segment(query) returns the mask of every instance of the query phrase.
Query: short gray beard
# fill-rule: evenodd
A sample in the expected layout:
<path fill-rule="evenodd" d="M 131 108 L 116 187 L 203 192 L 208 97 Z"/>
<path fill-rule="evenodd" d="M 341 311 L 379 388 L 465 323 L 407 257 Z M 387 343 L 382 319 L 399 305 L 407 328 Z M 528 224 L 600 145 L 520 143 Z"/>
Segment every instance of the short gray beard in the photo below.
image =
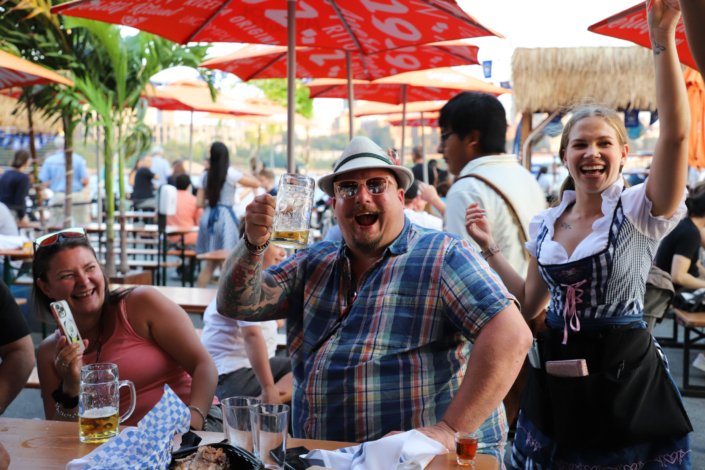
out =
<path fill-rule="evenodd" d="M 372 240 L 362 240 L 353 238 L 351 245 L 357 250 L 363 253 L 367 253 L 371 252 L 376 251 L 381 244 L 383 236 L 380 232 L 379 236 Z"/>

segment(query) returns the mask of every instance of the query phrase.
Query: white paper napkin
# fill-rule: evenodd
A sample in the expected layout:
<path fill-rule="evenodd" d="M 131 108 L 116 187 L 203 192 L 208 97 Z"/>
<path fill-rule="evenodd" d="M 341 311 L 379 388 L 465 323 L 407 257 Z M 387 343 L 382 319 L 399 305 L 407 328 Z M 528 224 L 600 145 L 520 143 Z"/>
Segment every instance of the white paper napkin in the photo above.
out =
<path fill-rule="evenodd" d="M 344 448 L 333 451 L 315 450 L 300 458 L 306 461 L 309 466 L 314 465 L 333 468 L 337 470 L 423 470 L 436 455 L 448 454 L 448 450 L 440 443 L 415 430 L 407 432 L 364 443 L 359 446 Z"/>
<path fill-rule="evenodd" d="M 183 433 L 188 431 L 191 417 L 189 409 L 169 387 L 164 385 L 164 394 L 160 400 L 155 406 L 138 424 L 138 428 L 130 427 L 125 429 L 117 436 L 106 442 L 82 458 L 73 460 L 67 464 L 66 470 L 157 470 L 166 469 L 171 462 L 173 438 L 175 433 Z"/>

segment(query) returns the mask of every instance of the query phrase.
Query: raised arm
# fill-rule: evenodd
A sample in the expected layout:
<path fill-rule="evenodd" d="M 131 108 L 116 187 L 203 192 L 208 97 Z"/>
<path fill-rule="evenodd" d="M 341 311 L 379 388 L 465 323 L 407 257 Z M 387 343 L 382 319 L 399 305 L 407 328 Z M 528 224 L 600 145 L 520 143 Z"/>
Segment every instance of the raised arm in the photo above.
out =
<path fill-rule="evenodd" d="M 263 254 L 253 254 L 246 246 L 244 240 L 240 240 L 224 263 L 217 296 L 217 310 L 222 315 L 240 320 L 255 321 L 271 320 L 286 317 L 289 305 L 286 293 L 272 275 L 263 270 Z M 270 238 L 276 201 L 271 195 L 265 194 L 256 197 L 246 208 L 246 237 L 252 246 L 263 246 Z"/>
<path fill-rule="evenodd" d="M 700 71 L 705 71 L 705 29 L 703 26 L 705 23 L 705 0 L 680 0 L 680 6 L 683 13 L 683 20 L 690 50 Z"/>
<path fill-rule="evenodd" d="M 688 142 L 690 127 L 690 115 L 686 89 L 679 62 L 675 40 L 675 31 L 680 15 L 677 2 L 673 0 L 653 0 L 652 8 L 647 14 L 655 67 L 656 95 L 660 121 L 660 134 L 654 150 L 650 174 L 646 184 L 646 195 L 652 203 L 652 215 L 670 218 L 676 211 L 684 192 L 687 177 Z"/>

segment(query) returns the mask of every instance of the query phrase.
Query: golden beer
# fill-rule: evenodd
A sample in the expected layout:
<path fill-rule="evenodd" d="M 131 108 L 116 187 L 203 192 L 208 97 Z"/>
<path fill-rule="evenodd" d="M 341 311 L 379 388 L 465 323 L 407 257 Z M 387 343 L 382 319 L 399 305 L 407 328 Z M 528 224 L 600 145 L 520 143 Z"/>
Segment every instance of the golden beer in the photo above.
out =
<path fill-rule="evenodd" d="M 119 412 L 117 408 L 113 407 L 104 407 L 87 410 L 84 414 L 79 416 L 79 437 L 82 442 L 91 443 L 97 443 L 104 442 L 117 435 L 119 426 Z"/>
<path fill-rule="evenodd" d="M 309 230 L 303 231 L 273 231 L 271 237 L 271 243 L 281 247 L 299 249 L 305 248 L 308 244 Z"/>

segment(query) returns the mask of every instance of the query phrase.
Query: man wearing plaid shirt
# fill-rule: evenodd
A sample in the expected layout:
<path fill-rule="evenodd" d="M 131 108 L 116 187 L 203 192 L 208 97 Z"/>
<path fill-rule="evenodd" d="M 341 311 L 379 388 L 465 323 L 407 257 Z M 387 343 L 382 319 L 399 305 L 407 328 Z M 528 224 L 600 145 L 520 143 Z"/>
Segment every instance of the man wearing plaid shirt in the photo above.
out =
<path fill-rule="evenodd" d="M 494 454 L 500 461 L 507 428 L 501 400 L 512 385 L 533 339 L 512 297 L 481 257 L 462 238 L 412 225 L 404 215 L 404 193 L 414 180 L 411 171 L 402 167 L 369 139 L 357 136 L 338 160 L 333 173 L 318 180 L 319 187 L 331 197 L 344 240 L 338 243 L 322 242 L 309 246 L 278 265 L 262 271 L 262 254 L 269 242 L 276 200 L 268 195 L 259 196 L 247 207 L 245 235 L 227 259 L 221 278 L 217 301 L 219 313 L 241 320 L 256 321 L 286 318 L 294 379 L 293 426 L 294 437 L 354 442 L 378 439 L 390 433 L 416 429 L 453 450 L 455 431 L 473 431 L 480 434 L 479 452 Z"/>

